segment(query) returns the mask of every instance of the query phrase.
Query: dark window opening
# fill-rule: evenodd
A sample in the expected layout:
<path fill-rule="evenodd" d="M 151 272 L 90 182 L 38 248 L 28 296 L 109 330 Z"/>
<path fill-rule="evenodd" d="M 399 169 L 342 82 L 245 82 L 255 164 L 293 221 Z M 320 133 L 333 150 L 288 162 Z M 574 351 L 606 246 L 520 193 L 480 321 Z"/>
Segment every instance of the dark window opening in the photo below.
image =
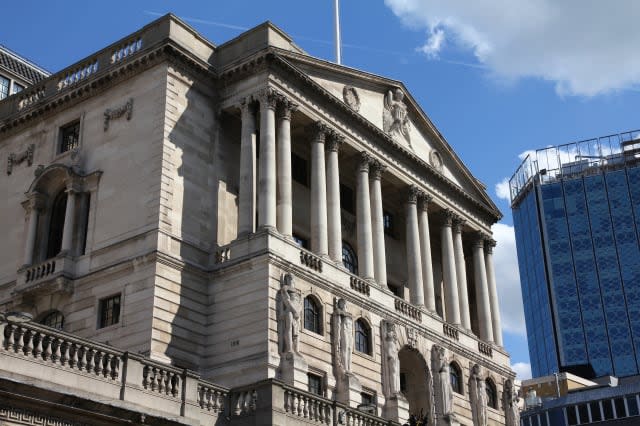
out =
<path fill-rule="evenodd" d="M 292 176 L 293 180 L 305 186 L 309 186 L 308 171 L 308 162 L 304 159 L 296 154 L 292 153 L 291 163 L 292 171 Z"/>
<path fill-rule="evenodd" d="M 497 409 L 497 393 L 496 388 L 494 384 L 491 380 L 487 379 L 485 382 L 485 387 L 487 395 L 487 406 L 492 408 Z"/>
<path fill-rule="evenodd" d="M 406 392 L 407 390 L 407 382 L 406 373 L 401 372 L 400 375 L 400 388 L 401 392 Z"/>
<path fill-rule="evenodd" d="M 323 394 L 322 377 L 319 376 L 314 374 L 309 373 L 308 376 L 308 392 L 321 396 L 323 396 Z"/>
<path fill-rule="evenodd" d="M 352 189 L 342 184 L 340 186 L 340 202 L 341 208 L 350 213 L 355 215 L 355 210 L 354 193 Z"/>
<path fill-rule="evenodd" d="M 390 235 L 388 236 L 393 236 L 394 232 L 394 216 L 390 213 L 384 210 L 383 215 L 383 225 L 385 234 Z"/>
<path fill-rule="evenodd" d="M 63 314 L 59 311 L 53 311 L 45 316 L 40 322 L 41 324 L 58 330 L 62 330 L 64 326 L 64 318 Z"/>
<path fill-rule="evenodd" d="M 580 423 L 582 424 L 589 423 L 588 406 L 587 404 L 582 404 L 577 406 L 578 412 L 580 419 Z"/>
<path fill-rule="evenodd" d="M 602 421 L 602 415 L 599 402 L 591 402 L 590 405 L 589 403 L 590 407 L 592 421 Z"/>
<path fill-rule="evenodd" d="M 79 130 L 80 124 L 79 120 L 64 126 L 60 130 L 60 148 L 59 153 L 63 153 L 74 149 L 79 146 Z"/>
<path fill-rule="evenodd" d="M 394 284 L 388 283 L 388 287 L 390 290 L 396 297 L 403 298 L 404 296 L 403 286 Z"/>
<path fill-rule="evenodd" d="M 566 411 L 568 424 L 569 426 L 573 426 L 578 424 L 576 411 L 575 406 L 568 406 L 567 408 L 566 406 Z"/>
<path fill-rule="evenodd" d="M 99 328 L 107 327 L 115 324 L 119 323 L 120 310 L 120 306 L 121 298 L 119 294 L 114 296 L 101 300 L 99 306 Z"/>
<path fill-rule="evenodd" d="M 358 266 L 357 257 L 355 252 L 351 246 L 347 243 L 343 241 L 342 246 L 342 260 L 343 264 L 347 270 L 354 274 L 358 274 Z"/>
<path fill-rule="evenodd" d="M 10 80 L 2 76 L 0 76 L 0 100 L 4 99 L 5 98 L 9 95 L 9 92 Z"/>
<path fill-rule="evenodd" d="M 614 404 L 616 411 L 616 418 L 622 418 L 627 417 L 625 405 L 624 400 L 623 398 L 617 398 L 614 400 Z"/>
<path fill-rule="evenodd" d="M 462 375 L 460 370 L 455 363 L 450 363 L 450 379 L 452 390 L 458 394 L 462 394 Z"/>
<path fill-rule="evenodd" d="M 637 416 L 639 413 L 636 395 L 632 395 L 634 396 L 628 396 L 626 397 L 628 410 L 629 411 L 628 415 L 631 416 Z"/>
<path fill-rule="evenodd" d="M 60 252 L 62 243 L 67 201 L 67 194 L 65 190 L 62 190 L 56 197 L 52 205 L 49 229 L 49 233 L 47 243 L 46 258 L 48 259 L 57 256 Z"/>
<path fill-rule="evenodd" d="M 367 324 L 362 320 L 358 319 L 355 324 L 355 350 L 362 353 L 370 354 L 371 345 L 370 336 L 370 330 Z"/>
<path fill-rule="evenodd" d="M 364 405 L 373 405 L 374 403 L 374 395 L 366 392 L 362 392 L 361 395 L 361 404 Z"/>
<path fill-rule="evenodd" d="M 316 302 L 310 297 L 306 297 L 304 300 L 304 328 L 308 330 L 316 333 L 321 335 L 321 320 L 320 322 L 321 315 L 320 308 Z"/>
<path fill-rule="evenodd" d="M 603 400 L 602 402 L 601 400 L 604 416 L 604 420 L 607 420 L 615 418 L 614 417 L 612 405 L 612 401 L 610 400 Z"/>

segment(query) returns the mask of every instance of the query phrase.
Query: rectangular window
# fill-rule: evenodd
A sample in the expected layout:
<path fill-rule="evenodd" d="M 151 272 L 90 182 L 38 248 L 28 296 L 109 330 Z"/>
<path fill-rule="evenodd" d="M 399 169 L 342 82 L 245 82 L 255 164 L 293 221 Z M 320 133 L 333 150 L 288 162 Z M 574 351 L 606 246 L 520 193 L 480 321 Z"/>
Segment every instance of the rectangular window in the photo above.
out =
<path fill-rule="evenodd" d="M 311 393 L 321 396 L 323 396 L 323 394 L 322 377 L 314 374 L 309 373 L 308 376 L 308 391 Z"/>
<path fill-rule="evenodd" d="M 9 92 L 10 80 L 2 76 L 0 76 L 0 100 L 5 99 L 9 94 Z"/>
<path fill-rule="evenodd" d="M 406 373 L 401 372 L 400 375 L 400 388 L 401 392 L 406 392 L 407 388 L 406 377 Z"/>
<path fill-rule="evenodd" d="M 588 406 L 587 404 L 582 404 L 577 406 L 580 419 L 580 424 L 585 424 L 589 423 Z"/>
<path fill-rule="evenodd" d="M 59 153 L 63 153 L 69 151 L 78 147 L 79 143 L 79 132 L 80 124 L 79 120 L 63 126 L 60 130 L 60 136 Z"/>
<path fill-rule="evenodd" d="M 610 400 L 603 400 L 601 401 L 604 415 L 604 420 L 609 420 L 614 418 L 614 415 L 612 405 L 612 401 Z"/>
<path fill-rule="evenodd" d="M 578 424 L 577 418 L 576 407 L 574 406 L 568 406 L 567 408 L 566 406 L 567 424 L 570 426 L 574 426 Z"/>
<path fill-rule="evenodd" d="M 623 398 L 617 398 L 614 400 L 614 404 L 616 411 L 616 418 L 623 418 L 627 417 L 625 405 L 624 400 Z"/>
<path fill-rule="evenodd" d="M 24 91 L 24 86 L 23 86 L 19 84 L 14 81 L 13 84 L 12 89 L 12 93 L 10 94 L 15 94 L 21 92 L 23 89 Z"/>
<path fill-rule="evenodd" d="M 292 153 L 291 163 L 292 171 L 292 176 L 293 180 L 305 186 L 309 186 L 308 179 L 308 164 L 306 160 L 296 154 Z"/>
<path fill-rule="evenodd" d="M 341 184 L 340 187 L 340 198 L 341 208 L 350 213 L 355 215 L 355 210 L 354 193 L 352 189 L 346 186 Z"/>
<path fill-rule="evenodd" d="M 103 328 L 119 323 L 120 310 L 121 298 L 120 294 L 100 300 L 99 307 L 99 328 Z"/>
<path fill-rule="evenodd" d="M 375 392 L 361 392 L 361 403 L 358 407 L 358 410 L 374 415 L 378 414 L 377 413 Z"/>
<path fill-rule="evenodd" d="M 392 236 L 393 236 L 394 230 L 394 216 L 390 213 L 384 210 L 383 215 L 383 225 L 385 234 Z"/>
<path fill-rule="evenodd" d="M 629 412 L 629 416 L 637 416 L 639 413 L 636 395 L 631 395 L 633 396 L 628 396 L 626 397 L 628 410 Z"/>
<path fill-rule="evenodd" d="M 602 415 L 599 402 L 591 402 L 590 405 L 591 418 L 593 422 L 600 421 L 602 421 Z"/>

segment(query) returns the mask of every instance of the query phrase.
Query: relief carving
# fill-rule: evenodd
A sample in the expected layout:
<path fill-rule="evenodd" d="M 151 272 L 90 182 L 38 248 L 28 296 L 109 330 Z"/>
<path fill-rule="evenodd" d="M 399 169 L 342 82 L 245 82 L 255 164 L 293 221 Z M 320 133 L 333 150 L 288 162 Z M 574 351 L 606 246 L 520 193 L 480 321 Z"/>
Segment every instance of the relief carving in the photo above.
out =
<path fill-rule="evenodd" d="M 395 326 L 392 322 L 383 321 L 382 325 L 383 339 L 383 377 L 384 393 L 386 398 L 392 398 L 400 394 L 400 367 L 398 354 L 399 350 L 399 346 Z"/>
<path fill-rule="evenodd" d="M 351 373 L 351 359 L 353 348 L 353 318 L 351 314 L 346 311 L 346 301 L 341 298 L 337 300 L 335 309 L 333 315 L 333 323 L 334 349 L 337 374 L 340 376 Z"/>
<path fill-rule="evenodd" d="M 481 376 L 481 368 L 477 363 L 472 367 L 469 382 L 469 390 L 472 413 L 472 417 L 476 426 L 487 426 L 487 395 L 486 382 Z"/>
<path fill-rule="evenodd" d="M 30 144 L 25 150 L 19 153 L 9 153 L 7 160 L 7 174 L 11 175 L 13 170 L 13 166 L 21 163 L 26 160 L 29 167 L 33 164 L 33 159 L 35 147 L 35 144 Z"/>
<path fill-rule="evenodd" d="M 407 113 L 407 108 L 403 101 L 404 95 L 400 88 L 388 91 L 384 98 L 383 121 L 383 130 L 391 136 L 395 140 L 399 142 L 407 142 L 411 148 L 410 133 L 410 129 L 411 125 Z"/>
<path fill-rule="evenodd" d="M 504 383 L 503 396 L 503 407 L 505 411 L 505 426 L 518 426 L 520 423 L 520 418 L 519 397 L 517 392 L 514 387 L 512 380 L 508 380 Z"/>
<path fill-rule="evenodd" d="M 132 116 L 133 102 L 133 98 L 130 98 L 125 104 L 117 108 L 113 109 L 106 109 L 104 113 L 104 129 L 105 133 L 108 130 L 110 121 L 114 119 L 118 119 L 126 114 L 126 119 L 130 120 Z"/>
<path fill-rule="evenodd" d="M 279 332 L 280 354 L 298 354 L 298 341 L 300 326 L 301 301 L 302 299 L 300 290 L 294 288 L 293 276 L 289 273 L 286 273 L 281 276 L 280 301 L 280 307 L 278 316 L 280 325 Z"/>
<path fill-rule="evenodd" d="M 357 91 L 353 86 L 345 85 L 343 89 L 343 99 L 346 104 L 352 109 L 357 112 L 359 111 L 360 107 L 360 100 Z"/>

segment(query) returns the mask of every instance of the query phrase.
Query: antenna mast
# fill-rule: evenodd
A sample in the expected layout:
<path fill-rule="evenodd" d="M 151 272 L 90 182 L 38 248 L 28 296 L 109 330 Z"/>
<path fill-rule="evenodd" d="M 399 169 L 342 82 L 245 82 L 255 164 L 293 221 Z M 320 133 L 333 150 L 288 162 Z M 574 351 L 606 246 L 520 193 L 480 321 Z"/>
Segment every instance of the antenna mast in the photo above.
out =
<path fill-rule="evenodd" d="M 340 29 L 339 6 L 339 0 L 334 0 L 334 5 L 335 37 L 335 47 L 336 63 L 341 65 L 341 48 Z"/>

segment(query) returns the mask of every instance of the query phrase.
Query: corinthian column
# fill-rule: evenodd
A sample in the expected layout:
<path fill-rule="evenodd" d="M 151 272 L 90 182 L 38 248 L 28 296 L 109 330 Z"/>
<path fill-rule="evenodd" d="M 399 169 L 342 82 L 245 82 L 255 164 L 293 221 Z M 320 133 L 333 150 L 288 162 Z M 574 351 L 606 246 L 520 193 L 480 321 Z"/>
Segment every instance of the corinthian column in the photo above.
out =
<path fill-rule="evenodd" d="M 458 292 L 454 249 L 452 233 L 452 220 L 454 216 L 452 211 L 446 209 L 441 231 L 442 260 L 443 266 L 443 277 L 445 290 L 446 308 L 446 321 L 455 325 L 460 325 L 459 297 Z"/>
<path fill-rule="evenodd" d="M 261 111 L 260 126 L 260 149 L 259 178 L 258 183 L 259 193 L 258 202 L 259 206 L 258 217 L 260 227 L 275 229 L 277 224 L 276 221 L 276 152 L 275 117 L 275 111 L 277 104 L 277 94 L 273 89 L 267 88 L 261 93 L 260 102 Z"/>
<path fill-rule="evenodd" d="M 435 292 L 433 276 L 432 257 L 431 252 L 430 235 L 428 215 L 428 205 L 431 201 L 431 197 L 426 194 L 421 194 L 419 201 L 418 208 L 419 212 L 418 217 L 420 240 L 420 244 L 422 259 L 422 269 L 425 304 L 426 308 L 432 313 L 436 313 Z"/>
<path fill-rule="evenodd" d="M 291 114 L 298 106 L 285 99 L 281 99 L 279 106 L 278 136 L 277 145 L 277 183 L 278 187 L 277 206 L 277 226 L 280 233 L 288 237 L 292 237 L 292 180 L 291 157 Z"/>
<path fill-rule="evenodd" d="M 358 166 L 357 181 L 357 225 L 358 259 L 359 273 L 364 279 L 373 280 L 374 276 L 372 240 L 372 230 L 370 202 L 369 177 L 369 167 L 371 162 L 371 158 L 366 152 L 362 152 Z"/>
<path fill-rule="evenodd" d="M 381 188 L 381 175 L 387 167 L 376 161 L 371 164 L 371 201 L 372 219 L 373 241 L 374 271 L 375 279 L 382 288 L 386 288 L 387 284 L 386 259 L 384 233 L 383 210 Z"/>
<path fill-rule="evenodd" d="M 464 255 L 462 240 L 462 229 L 466 221 L 456 217 L 453 221 L 453 232 L 456 270 L 456 274 L 458 285 L 458 291 L 461 319 L 461 323 L 464 329 L 471 330 L 471 324 L 469 308 L 467 285 L 466 266 Z"/>
<path fill-rule="evenodd" d="M 76 190 L 73 188 L 67 188 L 67 199 L 65 215 L 61 248 L 61 253 L 70 253 L 73 246 L 73 232 L 75 227 L 76 195 Z"/>
<path fill-rule="evenodd" d="M 340 145 L 344 142 L 344 137 L 332 131 L 331 137 L 325 142 L 327 153 L 326 152 L 327 166 L 327 204 L 328 212 L 327 216 L 328 222 L 328 233 L 329 257 L 338 264 L 342 266 L 342 243 L 341 220 L 340 189 L 339 169 L 338 154 Z"/>
<path fill-rule="evenodd" d="M 485 235 L 478 233 L 473 248 L 476 295 L 476 299 L 478 304 L 478 311 L 480 334 L 480 338 L 487 342 L 493 342 L 493 330 L 491 322 L 491 314 L 489 294 L 485 263 L 484 248 Z"/>
<path fill-rule="evenodd" d="M 421 256 L 417 209 L 417 199 L 419 191 L 413 184 L 409 189 L 406 202 L 406 239 L 407 268 L 409 285 L 411 293 L 411 303 L 418 306 L 424 306 L 424 299 L 422 273 L 422 256 Z"/>
<path fill-rule="evenodd" d="M 496 241 L 492 239 L 487 239 L 485 242 L 485 263 L 487 275 L 490 303 L 491 316 L 492 320 L 494 341 L 498 346 L 502 347 L 503 345 L 501 325 L 501 321 L 498 300 L 493 260 L 493 250 L 496 244 Z"/>
<path fill-rule="evenodd" d="M 311 201 L 311 250 L 321 256 L 328 256 L 327 215 L 327 203 L 326 176 L 324 146 L 325 139 L 329 131 L 328 127 L 319 121 L 310 126 L 311 142 L 311 189 L 310 193 Z"/>
<path fill-rule="evenodd" d="M 33 193 L 23 205 L 26 208 L 28 216 L 28 222 L 27 235 L 25 243 L 24 260 L 24 265 L 27 266 L 33 263 L 34 250 L 36 239 L 38 221 L 40 213 L 44 206 L 44 195 L 37 193 Z"/>
<path fill-rule="evenodd" d="M 241 141 L 240 164 L 239 190 L 238 201 L 238 236 L 246 235 L 255 231 L 256 186 L 256 129 L 254 112 L 249 99 L 244 99 L 241 104 Z"/>

